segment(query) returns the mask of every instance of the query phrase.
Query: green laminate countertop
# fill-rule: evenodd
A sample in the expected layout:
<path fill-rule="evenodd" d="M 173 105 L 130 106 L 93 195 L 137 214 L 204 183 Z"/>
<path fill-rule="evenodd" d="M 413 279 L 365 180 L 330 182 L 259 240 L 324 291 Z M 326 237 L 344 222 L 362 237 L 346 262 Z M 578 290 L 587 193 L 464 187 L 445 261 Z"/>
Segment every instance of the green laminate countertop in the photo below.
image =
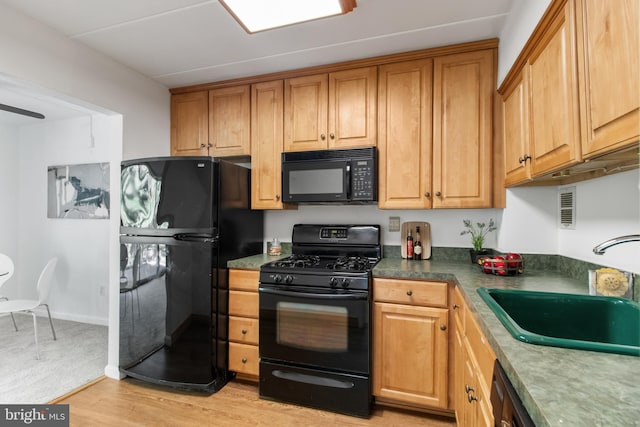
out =
<path fill-rule="evenodd" d="M 409 261 L 397 258 L 383 258 L 373 270 L 374 277 L 387 277 L 396 278 L 451 281 L 459 285 L 466 302 L 536 425 L 540 426 L 640 426 L 640 361 L 638 357 L 527 344 L 514 339 L 480 297 L 476 290 L 480 287 L 588 294 L 588 284 L 564 276 L 555 271 L 527 270 L 522 275 L 505 277 L 486 274 L 470 263 L 437 261 Z M 262 264 L 278 258 L 265 255 L 258 255 L 228 262 L 228 268 L 258 269 Z"/>

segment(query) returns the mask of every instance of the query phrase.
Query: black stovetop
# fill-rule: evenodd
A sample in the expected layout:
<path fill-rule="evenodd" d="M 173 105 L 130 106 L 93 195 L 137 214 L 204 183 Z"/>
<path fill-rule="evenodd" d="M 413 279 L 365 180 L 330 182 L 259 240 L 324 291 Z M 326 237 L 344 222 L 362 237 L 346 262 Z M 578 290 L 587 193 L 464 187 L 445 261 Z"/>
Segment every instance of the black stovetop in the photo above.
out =
<path fill-rule="evenodd" d="M 372 269 L 382 256 L 379 225 L 320 225 L 298 224 L 293 227 L 292 239 L 293 255 L 282 259 L 270 262 L 261 266 L 260 281 L 264 283 L 282 284 L 288 286 L 310 286 L 349 289 L 368 289 Z"/>

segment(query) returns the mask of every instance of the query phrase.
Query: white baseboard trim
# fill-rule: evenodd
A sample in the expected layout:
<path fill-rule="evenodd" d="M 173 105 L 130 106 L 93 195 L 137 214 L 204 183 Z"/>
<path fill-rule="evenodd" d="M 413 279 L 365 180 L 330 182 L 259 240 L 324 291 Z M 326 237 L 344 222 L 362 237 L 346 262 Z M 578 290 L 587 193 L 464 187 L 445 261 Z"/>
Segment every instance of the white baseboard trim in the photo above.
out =
<path fill-rule="evenodd" d="M 104 326 L 109 326 L 108 319 L 93 316 L 73 314 L 74 313 L 67 313 L 53 312 L 52 310 L 51 315 L 53 319 L 57 319 L 73 321 L 83 323 L 99 325 Z M 43 312 L 38 312 L 38 316 L 46 316 L 46 310 Z"/>
<path fill-rule="evenodd" d="M 109 365 L 108 364 L 105 368 L 104 372 L 107 377 L 114 379 L 120 380 L 126 377 L 126 375 L 122 374 L 117 366 Z"/>

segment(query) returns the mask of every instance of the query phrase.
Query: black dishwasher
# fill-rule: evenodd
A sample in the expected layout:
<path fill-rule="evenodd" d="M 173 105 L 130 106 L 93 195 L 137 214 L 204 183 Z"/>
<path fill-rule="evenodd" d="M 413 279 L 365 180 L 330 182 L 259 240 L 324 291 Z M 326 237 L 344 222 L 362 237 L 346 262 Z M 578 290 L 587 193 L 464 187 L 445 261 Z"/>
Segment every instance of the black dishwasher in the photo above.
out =
<path fill-rule="evenodd" d="M 500 363 L 496 360 L 494 366 L 490 398 L 493 409 L 494 423 L 495 427 L 536 427 L 531 419 Z"/>

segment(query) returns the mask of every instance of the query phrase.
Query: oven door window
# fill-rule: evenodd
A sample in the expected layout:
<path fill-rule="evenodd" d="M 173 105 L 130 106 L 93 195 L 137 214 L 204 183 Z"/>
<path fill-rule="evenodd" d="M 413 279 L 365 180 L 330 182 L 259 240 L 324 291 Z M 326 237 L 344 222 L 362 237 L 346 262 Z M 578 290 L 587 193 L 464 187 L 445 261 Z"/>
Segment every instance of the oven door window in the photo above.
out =
<path fill-rule="evenodd" d="M 267 359 L 318 367 L 364 373 L 369 373 L 369 325 L 369 298 L 366 292 L 358 294 L 328 294 L 275 289 L 260 287 L 260 318 L 259 322 L 260 356 Z"/>
<path fill-rule="evenodd" d="M 348 351 L 348 328 L 349 314 L 346 307 L 337 307 L 315 304 L 280 302 L 277 305 L 277 328 L 276 341 L 279 345 L 283 345 L 311 351 L 328 352 L 343 352 Z"/>

